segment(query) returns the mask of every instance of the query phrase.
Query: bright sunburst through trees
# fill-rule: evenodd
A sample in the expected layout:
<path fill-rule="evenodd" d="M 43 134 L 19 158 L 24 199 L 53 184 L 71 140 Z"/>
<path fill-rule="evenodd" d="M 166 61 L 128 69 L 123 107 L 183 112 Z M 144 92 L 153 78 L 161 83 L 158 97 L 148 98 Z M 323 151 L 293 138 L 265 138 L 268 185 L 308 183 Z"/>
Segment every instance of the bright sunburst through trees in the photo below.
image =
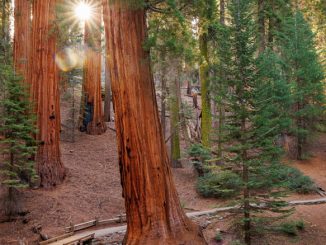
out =
<path fill-rule="evenodd" d="M 326 4 L 320 0 L 46 0 L 0 0 L 0 244 L 124 244 L 128 245 L 275 244 L 326 244 L 326 199 L 326 160 L 325 39 Z"/>

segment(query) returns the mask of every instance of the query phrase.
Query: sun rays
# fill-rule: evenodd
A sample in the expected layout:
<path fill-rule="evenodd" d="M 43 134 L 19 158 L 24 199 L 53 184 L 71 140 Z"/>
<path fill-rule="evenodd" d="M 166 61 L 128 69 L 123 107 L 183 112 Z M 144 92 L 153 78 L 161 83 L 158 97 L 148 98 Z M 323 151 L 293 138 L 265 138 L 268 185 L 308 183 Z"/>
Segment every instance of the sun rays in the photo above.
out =
<path fill-rule="evenodd" d="M 100 21 L 101 23 L 101 6 L 100 1 L 90 0 L 72 0 L 70 1 L 58 6 L 58 15 L 59 25 L 65 30 L 72 34 L 71 38 L 73 39 L 76 34 L 81 35 L 85 40 L 85 29 L 87 26 L 88 38 L 87 44 L 83 40 L 80 44 L 67 45 L 57 52 L 56 57 L 56 62 L 59 69 L 66 72 L 71 70 L 75 68 L 81 68 L 83 65 L 85 59 L 89 44 L 98 38 L 101 38 Z"/>
<path fill-rule="evenodd" d="M 66 1 L 65 4 L 61 7 L 60 8 L 60 13 L 61 17 L 60 20 L 61 24 L 70 26 L 70 28 L 84 28 L 84 27 L 86 23 L 91 27 L 95 28 L 95 23 L 94 23 L 96 19 L 101 14 L 96 10 L 101 9 L 101 6 L 100 1 L 90 0 L 71 0 L 67 5 Z"/>

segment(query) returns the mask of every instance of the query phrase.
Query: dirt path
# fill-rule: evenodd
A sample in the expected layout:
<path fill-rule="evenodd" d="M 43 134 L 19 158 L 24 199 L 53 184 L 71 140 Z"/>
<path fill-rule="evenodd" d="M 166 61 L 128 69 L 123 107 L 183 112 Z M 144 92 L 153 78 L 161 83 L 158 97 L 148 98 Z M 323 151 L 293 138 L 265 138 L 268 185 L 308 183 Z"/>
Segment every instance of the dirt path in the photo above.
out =
<path fill-rule="evenodd" d="M 326 245 L 326 204 L 323 205 L 313 206 L 301 206 L 297 207 L 296 215 L 301 218 L 306 222 L 308 228 L 306 234 L 304 234 L 303 241 L 297 243 L 297 244 L 318 245 Z M 310 150 L 313 156 L 309 159 L 304 161 L 294 161 L 291 165 L 299 169 L 306 175 L 310 176 L 315 182 L 319 186 L 326 190 L 326 134 L 321 134 L 310 146 Z M 300 196 L 301 199 L 308 199 L 312 195 L 307 195 L 305 196 Z"/>
<path fill-rule="evenodd" d="M 104 219 L 112 218 L 124 212 L 124 202 L 121 196 L 121 189 L 118 162 L 117 149 L 114 131 L 108 130 L 103 136 L 93 136 L 77 133 L 75 143 L 62 142 L 62 159 L 68 170 L 68 174 L 64 183 L 53 190 L 28 190 L 23 193 L 22 199 L 29 213 L 13 222 L 7 223 L 0 223 L 0 245 L 15 244 L 20 240 L 36 241 L 39 236 L 33 233 L 32 228 L 38 225 L 42 226 L 42 232 L 51 236 L 59 235 L 64 232 L 63 228 L 72 223 L 81 223 L 95 218 Z M 212 199 L 205 199 L 198 196 L 195 189 L 196 176 L 190 164 L 185 161 L 183 169 L 174 169 L 173 173 L 181 203 L 187 212 L 191 211 L 212 209 L 217 206 L 227 206 L 227 201 Z M 306 231 L 301 234 L 295 244 L 320 245 L 326 244 L 326 205 L 298 207 L 294 217 L 305 219 L 307 226 Z M 326 133 L 311 145 L 313 157 L 306 161 L 292 163 L 293 166 L 297 167 L 306 174 L 312 177 L 319 186 L 326 188 Z M 226 228 L 229 221 L 226 217 L 213 223 L 206 233 L 213 238 L 216 228 Z M 290 244 L 289 239 L 278 236 L 266 237 L 265 242 L 260 241 L 256 244 Z M 294 200 L 320 198 L 317 194 L 304 196 L 294 195 L 290 199 Z"/>
<path fill-rule="evenodd" d="M 98 136 L 93 136 L 80 133 L 77 132 L 75 143 L 62 142 L 61 146 L 62 152 L 62 159 L 68 171 L 68 175 L 64 183 L 53 190 L 29 190 L 24 192 L 22 200 L 25 204 L 26 209 L 30 212 L 25 216 L 18 218 L 16 221 L 8 223 L 0 223 L 0 245 L 9 244 L 9 241 L 16 241 L 25 239 L 30 240 L 35 240 L 39 237 L 32 232 L 32 228 L 37 225 L 42 225 L 43 233 L 53 236 L 63 234 L 63 228 L 67 226 L 72 222 L 73 224 L 88 221 L 97 217 L 101 219 L 113 218 L 124 212 L 124 203 L 121 193 L 121 189 L 115 133 L 114 131 L 108 130 L 104 135 Z M 213 208 L 219 201 L 212 199 L 205 199 L 198 196 L 196 192 L 194 184 L 196 180 L 196 176 L 190 165 L 186 165 L 185 169 L 178 169 L 173 171 L 178 191 L 182 205 L 186 210 L 203 210 Z"/>

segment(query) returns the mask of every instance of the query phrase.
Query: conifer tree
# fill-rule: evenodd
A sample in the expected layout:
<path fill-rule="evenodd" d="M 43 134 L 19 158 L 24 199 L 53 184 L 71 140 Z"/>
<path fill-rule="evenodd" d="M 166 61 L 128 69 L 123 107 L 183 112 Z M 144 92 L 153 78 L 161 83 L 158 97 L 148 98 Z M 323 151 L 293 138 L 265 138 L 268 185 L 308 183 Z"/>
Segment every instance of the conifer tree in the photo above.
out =
<path fill-rule="evenodd" d="M 0 143 L 1 149 L 0 153 L 3 154 L 4 158 L 0 165 L 1 183 L 3 186 L 7 187 L 8 191 L 7 197 L 4 201 L 4 207 L 6 214 L 10 217 L 20 211 L 21 211 L 21 206 L 17 199 L 17 190 L 28 187 L 34 180 L 36 176 L 34 166 L 33 156 L 36 151 L 36 143 L 33 136 L 36 132 L 34 116 L 31 113 L 32 109 L 27 90 L 22 84 L 21 78 L 14 75 L 13 68 L 9 65 L 5 65 L 0 61 L 0 80 L 4 87 L 4 96 L 0 103 L 1 112 L 0 131 L 1 142 Z"/>
<path fill-rule="evenodd" d="M 212 123 L 211 100 L 210 95 L 210 60 L 211 58 L 209 54 L 209 41 L 211 37 L 211 24 L 215 21 L 216 15 L 216 10 L 217 5 L 215 0 L 204 0 L 199 2 L 199 43 L 200 61 L 199 74 L 201 86 L 201 90 L 202 110 L 201 114 L 202 144 L 206 147 L 210 147 L 210 142 Z"/>
<path fill-rule="evenodd" d="M 227 80 L 219 82 L 228 86 L 220 96 L 224 99 L 227 113 L 223 136 L 225 154 L 223 158 L 225 164 L 232 169 L 242 177 L 242 195 L 241 202 L 243 209 L 243 220 L 244 240 L 246 244 L 251 244 L 252 228 L 258 219 L 254 212 L 259 210 L 251 204 L 264 205 L 264 209 L 268 210 L 279 211 L 277 207 L 284 205 L 278 198 L 283 194 L 279 189 L 284 183 L 275 182 L 275 175 L 281 170 L 280 159 L 282 151 L 275 143 L 279 134 L 290 124 L 286 113 L 289 102 L 289 88 L 281 75 L 281 62 L 274 53 L 268 49 L 264 51 L 258 59 L 255 58 L 257 49 L 256 42 L 255 22 L 252 16 L 253 1 L 241 0 L 231 0 L 228 7 L 230 15 L 230 25 L 222 28 L 223 37 L 219 41 L 219 46 L 227 50 L 221 58 L 222 61 L 217 69 L 226 73 L 221 77 Z M 257 190 L 264 191 L 264 198 L 256 194 Z"/>
<path fill-rule="evenodd" d="M 293 96 L 293 112 L 292 117 L 294 121 L 294 128 L 293 132 L 297 139 L 297 159 L 302 160 L 306 152 L 306 147 L 308 138 L 312 133 L 319 117 L 325 109 L 324 104 L 325 101 L 323 83 L 324 76 L 322 67 L 318 61 L 318 57 L 314 45 L 314 36 L 308 24 L 300 11 L 295 11 L 292 15 L 285 19 L 281 30 L 279 34 L 279 43 L 281 52 L 285 65 L 284 70 L 289 84 L 291 84 L 291 89 Z"/>
<path fill-rule="evenodd" d="M 181 167 L 180 160 L 181 156 L 180 141 L 180 128 L 185 125 L 183 115 L 183 111 L 181 95 L 181 89 L 182 65 L 183 61 L 190 62 L 193 58 L 193 52 L 195 41 L 191 34 L 189 21 L 182 12 L 178 10 L 178 6 L 170 3 L 161 4 L 160 8 L 171 8 L 170 12 L 164 13 L 151 12 L 149 20 L 149 36 L 146 48 L 151 49 L 151 54 L 152 62 L 154 65 L 154 70 L 159 72 L 161 76 L 162 90 L 162 106 L 161 123 L 165 132 L 165 125 L 165 113 L 166 99 L 169 103 L 170 119 L 170 136 L 166 137 L 171 140 L 171 153 L 172 167 Z M 167 97 L 167 91 L 169 92 Z"/>

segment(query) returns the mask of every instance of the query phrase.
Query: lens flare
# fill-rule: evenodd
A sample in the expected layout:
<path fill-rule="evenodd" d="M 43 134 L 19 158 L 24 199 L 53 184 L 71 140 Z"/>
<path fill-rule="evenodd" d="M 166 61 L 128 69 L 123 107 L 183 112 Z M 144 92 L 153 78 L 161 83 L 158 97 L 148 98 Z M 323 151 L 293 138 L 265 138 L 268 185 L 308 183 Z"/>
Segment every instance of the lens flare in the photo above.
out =
<path fill-rule="evenodd" d="M 59 69 L 65 72 L 71 71 L 72 70 L 76 68 L 81 68 L 83 65 L 85 58 L 85 51 L 82 49 L 65 48 L 57 53 L 55 59 L 57 65 Z"/>
<path fill-rule="evenodd" d="M 82 21 L 89 21 L 87 20 L 91 19 L 93 13 L 91 5 L 88 4 L 84 2 L 81 2 L 77 4 L 74 11 L 77 18 Z"/>

